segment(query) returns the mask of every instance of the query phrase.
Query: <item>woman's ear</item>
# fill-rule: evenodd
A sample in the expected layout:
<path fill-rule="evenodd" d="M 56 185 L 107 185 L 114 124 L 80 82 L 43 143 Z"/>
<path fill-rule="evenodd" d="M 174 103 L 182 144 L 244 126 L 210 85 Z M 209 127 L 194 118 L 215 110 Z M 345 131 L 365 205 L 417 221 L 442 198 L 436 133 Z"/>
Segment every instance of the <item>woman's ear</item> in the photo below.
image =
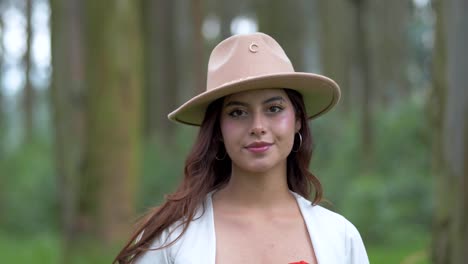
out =
<path fill-rule="evenodd" d="M 295 129 L 296 132 L 299 132 L 302 127 L 302 123 L 300 118 L 296 118 Z"/>

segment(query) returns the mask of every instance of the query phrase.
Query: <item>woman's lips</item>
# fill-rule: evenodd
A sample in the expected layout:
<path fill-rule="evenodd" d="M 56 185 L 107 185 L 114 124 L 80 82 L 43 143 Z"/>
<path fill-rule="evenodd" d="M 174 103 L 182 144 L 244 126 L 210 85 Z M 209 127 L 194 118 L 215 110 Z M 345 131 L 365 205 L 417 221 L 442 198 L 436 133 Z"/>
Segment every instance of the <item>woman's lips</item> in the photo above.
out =
<path fill-rule="evenodd" d="M 254 143 L 250 144 L 247 146 L 246 147 L 247 150 L 254 153 L 261 153 L 265 152 L 270 148 L 272 144 L 271 143 L 257 142 L 259 143 Z"/>

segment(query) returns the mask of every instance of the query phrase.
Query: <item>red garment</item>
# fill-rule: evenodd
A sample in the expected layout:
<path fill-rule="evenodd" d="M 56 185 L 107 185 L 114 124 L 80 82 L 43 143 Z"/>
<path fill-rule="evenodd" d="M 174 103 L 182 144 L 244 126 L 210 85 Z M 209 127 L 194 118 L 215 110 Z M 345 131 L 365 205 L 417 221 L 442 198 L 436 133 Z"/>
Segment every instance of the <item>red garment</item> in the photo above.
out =
<path fill-rule="evenodd" d="M 300 260 L 302 261 L 296 262 L 292 262 L 288 264 L 308 264 L 310 263 Z"/>

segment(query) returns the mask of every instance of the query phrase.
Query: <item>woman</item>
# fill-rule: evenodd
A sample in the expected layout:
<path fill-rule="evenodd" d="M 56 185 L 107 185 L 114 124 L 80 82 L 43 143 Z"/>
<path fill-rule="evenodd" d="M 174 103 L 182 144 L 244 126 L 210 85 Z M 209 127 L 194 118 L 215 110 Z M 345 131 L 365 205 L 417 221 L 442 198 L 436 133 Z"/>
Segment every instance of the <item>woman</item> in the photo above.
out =
<path fill-rule="evenodd" d="M 271 37 L 262 33 L 231 36 L 216 46 L 209 57 L 207 90 L 184 104 L 168 116 L 170 120 L 200 127 L 199 134 L 185 163 L 185 177 L 176 192 L 168 196 L 164 204 L 150 212 L 115 260 L 120 263 L 206 263 L 210 264 L 221 263 L 349 263 L 358 264 L 369 263 L 360 234 L 351 223 L 341 216 L 318 205 L 322 198 L 322 188 L 318 179 L 308 171 L 312 150 L 312 140 L 307 121 L 328 111 L 336 104 L 340 96 L 339 86 L 333 81 L 321 75 L 295 72 L 290 61 L 278 43 Z M 305 199 L 314 193 L 313 204 Z"/>

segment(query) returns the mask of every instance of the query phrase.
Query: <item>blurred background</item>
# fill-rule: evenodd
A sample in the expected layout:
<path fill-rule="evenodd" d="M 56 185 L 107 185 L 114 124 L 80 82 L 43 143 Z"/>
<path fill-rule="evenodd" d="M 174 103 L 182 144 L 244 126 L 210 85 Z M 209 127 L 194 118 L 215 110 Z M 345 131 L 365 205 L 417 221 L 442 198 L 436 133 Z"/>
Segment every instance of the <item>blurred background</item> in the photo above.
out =
<path fill-rule="evenodd" d="M 182 176 L 184 159 L 197 132 L 197 128 L 171 124 L 165 116 L 187 99 L 205 89 L 206 67 L 210 50 L 221 40 L 231 35 L 261 31 L 273 36 L 284 48 L 297 70 L 325 74 L 340 83 L 343 95 L 339 106 L 329 114 L 310 123 L 315 141 L 311 170 L 323 183 L 328 207 L 350 219 L 361 232 L 372 263 L 466 263 L 468 243 L 468 108 L 467 88 L 468 78 L 468 1 L 460 0 L 327 0 L 240 0 L 234 1 L 190 0 L 0 0 L 0 258 L 2 263 L 110 263 L 129 235 L 138 216 L 162 201 L 165 194 L 172 192 Z"/>

